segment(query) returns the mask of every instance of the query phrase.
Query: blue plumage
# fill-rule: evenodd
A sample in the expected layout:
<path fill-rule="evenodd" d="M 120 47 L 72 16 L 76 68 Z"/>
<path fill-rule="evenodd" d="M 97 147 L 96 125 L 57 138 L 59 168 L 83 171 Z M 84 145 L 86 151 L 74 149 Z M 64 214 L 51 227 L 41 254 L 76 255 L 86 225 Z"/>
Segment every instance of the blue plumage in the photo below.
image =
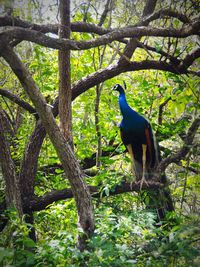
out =
<path fill-rule="evenodd" d="M 140 115 L 129 106 L 126 100 L 125 94 L 124 90 L 122 91 L 120 91 L 119 100 L 119 104 L 120 108 L 123 118 L 120 124 L 120 125 L 125 131 L 134 130 L 134 132 L 140 134 L 142 130 L 146 127 L 148 123 L 144 117 Z"/>
<path fill-rule="evenodd" d="M 149 121 L 132 109 L 128 104 L 126 100 L 125 92 L 121 85 L 117 84 L 114 89 L 119 92 L 119 104 L 122 116 L 122 120 L 120 124 L 120 128 L 121 136 L 122 140 L 128 151 L 131 157 L 132 163 L 132 169 L 135 174 L 137 180 L 140 180 L 140 190 L 142 187 L 143 182 L 148 180 L 153 177 L 153 173 L 160 159 L 159 153 L 156 141 Z M 156 188 L 152 195 L 152 191 L 148 192 L 149 200 L 146 208 L 152 209 L 156 209 L 158 216 L 159 220 L 164 218 L 166 211 L 173 211 L 174 209 L 173 202 L 168 187 L 165 188 L 156 190 Z M 160 181 L 165 184 L 166 182 L 166 177 L 164 173 L 160 176 Z"/>
<path fill-rule="evenodd" d="M 142 179 L 144 181 L 150 178 L 152 172 L 156 165 L 158 161 L 158 153 L 156 144 L 151 126 L 149 121 L 132 109 L 128 104 L 126 100 L 125 92 L 121 85 L 117 84 L 114 89 L 119 92 L 119 104 L 122 116 L 123 117 L 120 126 L 121 137 L 124 144 L 127 148 L 133 162 L 133 169 L 135 173 L 137 180 Z"/>

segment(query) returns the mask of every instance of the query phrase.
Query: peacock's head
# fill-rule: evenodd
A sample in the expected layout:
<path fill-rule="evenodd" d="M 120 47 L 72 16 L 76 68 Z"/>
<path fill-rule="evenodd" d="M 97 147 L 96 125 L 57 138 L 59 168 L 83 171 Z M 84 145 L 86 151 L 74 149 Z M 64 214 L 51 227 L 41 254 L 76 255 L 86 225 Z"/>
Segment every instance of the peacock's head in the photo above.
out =
<path fill-rule="evenodd" d="M 120 93 L 124 93 L 125 92 L 123 87 L 119 84 L 116 84 L 113 88 L 113 90 L 118 91 Z"/>

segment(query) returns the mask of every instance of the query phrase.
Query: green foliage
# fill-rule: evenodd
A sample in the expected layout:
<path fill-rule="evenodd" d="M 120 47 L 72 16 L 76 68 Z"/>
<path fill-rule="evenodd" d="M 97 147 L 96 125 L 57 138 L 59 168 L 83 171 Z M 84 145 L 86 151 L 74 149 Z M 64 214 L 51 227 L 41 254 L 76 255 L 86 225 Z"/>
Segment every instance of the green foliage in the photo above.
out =
<path fill-rule="evenodd" d="M 36 247 L 36 246 L 35 242 L 31 239 L 30 239 L 28 235 L 30 226 L 21 221 L 17 215 L 16 211 L 11 209 L 7 211 L 7 215 L 9 219 L 9 222 L 6 228 L 1 236 L 0 243 L 0 262 L 1 266 L 13 266 L 17 267 L 28 266 L 35 266 L 35 256 L 34 251 Z"/>
<path fill-rule="evenodd" d="M 67 204 L 54 205 L 46 211 L 40 213 L 36 218 L 36 224 L 39 229 L 40 227 L 39 240 L 37 244 L 27 237 L 28 230 L 27 225 L 21 223 L 13 211 L 9 212 L 12 219 L 7 230 L 3 235 L 0 252 L 0 261 L 4 264 L 9 264 L 9 266 L 53 266 L 89 266 L 134 266 L 139 267 L 152 266 L 159 267 L 172 266 L 195 267 L 199 266 L 200 260 L 199 246 L 200 234 L 200 222 L 198 217 L 187 220 L 170 212 L 161 227 L 157 227 L 155 220 L 156 216 L 150 212 L 143 211 L 136 211 L 130 207 L 120 211 L 120 205 L 123 205 L 123 198 L 118 203 L 118 208 L 115 207 L 116 201 L 113 200 L 112 206 L 107 206 L 106 201 L 95 208 L 96 222 L 96 227 L 95 232 L 88 244 L 88 249 L 81 253 L 76 247 L 76 240 L 77 230 L 74 219 L 75 215 L 71 201 Z M 42 227 L 41 221 L 46 228 Z"/>
<path fill-rule="evenodd" d="M 101 93 L 98 117 L 103 151 L 112 151 L 112 155 L 100 157 L 101 165 L 97 169 L 94 165 L 95 176 L 84 178 L 89 185 L 98 185 L 100 189 L 100 198 L 94 201 L 96 224 L 95 233 L 88 242 L 88 249 L 82 253 L 76 248 L 77 226 L 77 212 L 74 200 L 59 201 L 50 205 L 46 209 L 34 214 L 34 224 L 38 240 L 36 245 L 28 236 L 30 226 L 20 221 L 13 210 L 8 210 L 9 223 L 2 233 L 0 244 L 0 263 L 4 266 L 22 267 L 27 266 L 42 267 L 47 266 L 74 267 L 78 266 L 101 267 L 111 266 L 160 267 L 200 267 L 200 231 L 199 218 L 193 214 L 199 214 L 199 174 L 191 169 L 199 170 L 198 147 L 192 147 L 190 156 L 181 162 L 180 166 L 172 165 L 166 170 L 176 208 L 176 213 L 169 213 L 161 225 L 157 225 L 155 213 L 145 210 L 141 203 L 148 200 L 148 194 L 127 193 L 115 196 L 111 195 L 116 186 L 122 184 L 124 180 L 132 181 L 133 177 L 130 168 L 130 158 L 123 153 L 125 149 L 120 140 L 118 124 L 121 119 L 118 103 L 118 95 L 111 90 L 114 84 L 126 81 L 127 87 L 127 99 L 130 105 L 138 112 L 144 115 L 151 121 L 153 128 L 160 143 L 163 158 L 178 150 L 182 144 L 184 135 L 199 109 L 199 78 L 152 70 L 122 74 L 104 82 Z M 58 94 L 59 81 L 58 76 L 58 53 L 54 50 L 45 48 L 38 45 L 27 45 L 23 43 L 16 48 L 24 63 L 28 66 L 39 89 L 50 105 Z M 94 113 L 96 94 L 94 87 L 82 94 L 73 101 L 73 135 L 76 156 L 80 162 L 96 153 L 98 145 Z M 38 169 L 35 181 L 35 195 L 42 196 L 53 189 L 60 190 L 70 186 L 64 174 L 55 150 L 47 136 L 43 143 L 38 162 Z M 124 44 L 113 42 L 112 47 L 108 46 L 81 51 L 71 51 L 71 78 L 73 84 L 98 70 L 102 58 L 101 68 L 107 67 L 109 62 L 116 63 L 119 56 L 116 51 L 123 52 Z M 27 112 L 21 112 L 22 119 L 12 143 L 11 153 L 19 172 L 21 161 L 24 155 L 25 147 L 34 128 L 35 118 Z M 136 23 L 145 1 L 140 1 L 139 5 L 134 1 L 117 1 L 113 1 L 113 28 Z M 23 91 L 19 82 L 2 61 L 1 64 L 0 80 L 5 81 L 5 88 L 31 104 L 27 96 Z M 88 12 L 86 2 L 79 6 L 74 3 L 75 7 L 74 21 L 83 21 L 84 16 L 87 11 L 86 21 L 90 23 L 98 22 L 98 12 L 94 14 L 94 10 L 101 10 L 98 5 L 102 1 L 90 1 L 91 5 Z M 158 53 L 170 42 L 175 56 L 191 51 L 194 45 L 192 41 L 188 40 L 185 52 L 182 47 L 176 47 L 177 39 L 163 40 L 156 37 L 155 41 L 148 39 L 148 44 L 154 46 Z M 1 97 L 2 107 L 13 120 L 17 117 L 18 107 L 10 101 Z M 27 1 L 27 13 L 19 8 L 15 8 L 14 14 L 31 19 L 32 2 Z M 88 33 L 72 33 L 71 39 L 78 40 L 88 40 L 95 36 Z M 149 55 L 138 47 L 134 54 L 134 61 L 145 60 Z M 0 198 L 1 202 L 5 199 L 5 187 L 0 173 L 1 194 Z M 161 125 L 158 123 L 159 107 L 168 99 L 167 103 L 163 108 Z M 175 28 L 180 27 L 180 22 L 174 19 L 173 24 Z M 103 27 L 110 27 L 110 22 L 107 17 Z M 39 1 L 33 1 L 35 5 L 39 5 Z M 118 147 L 113 151 L 114 144 Z M 195 68 L 198 70 L 198 60 Z M 155 55 L 156 60 L 160 55 Z"/>
<path fill-rule="evenodd" d="M 48 209 L 38 212 L 36 216 L 35 217 L 35 221 L 38 228 L 36 229 L 39 240 L 43 241 L 43 243 L 45 239 L 55 238 L 57 235 L 58 230 L 62 232 L 63 231 L 65 231 L 75 236 L 77 231 L 76 228 L 76 222 L 77 218 L 76 209 L 74 204 L 74 200 L 69 200 L 71 201 L 62 202 L 57 204 L 53 204 L 48 207 Z"/>
<path fill-rule="evenodd" d="M 105 82 L 101 95 L 99 110 L 99 125 L 102 136 L 102 150 L 108 151 L 114 148 L 109 145 L 110 140 L 114 140 L 114 144 L 119 144 L 112 157 L 108 156 L 101 157 L 101 165 L 97 170 L 96 177 L 87 177 L 87 182 L 92 185 L 100 185 L 100 198 L 95 204 L 96 229 L 94 235 L 88 244 L 88 249 L 82 254 L 76 247 L 77 229 L 76 225 L 77 217 L 75 205 L 73 200 L 50 205 L 46 210 L 35 213 L 35 224 L 38 241 L 36 245 L 29 239 L 27 226 L 14 217 L 7 229 L 3 234 L 0 255 L 2 263 L 12 266 L 81 266 L 85 264 L 89 266 L 135 266 L 139 267 L 148 266 L 181 266 L 186 267 L 199 265 L 199 249 L 197 224 L 188 220 L 183 225 L 181 221 L 186 217 L 178 217 L 171 214 L 160 228 L 156 226 L 155 214 L 148 212 L 142 212 L 140 203 L 143 196 L 135 194 L 126 194 L 114 197 L 110 196 L 114 188 L 122 183 L 125 179 L 129 181 L 133 179 L 130 168 L 130 160 L 128 156 L 123 154 L 124 148 L 121 142 L 117 125 L 121 118 L 118 107 L 117 95 L 110 90 L 115 83 L 122 83 L 122 79 L 127 81 L 127 100 L 133 108 L 150 119 L 159 139 L 162 140 L 162 151 L 164 156 L 168 155 L 176 148 L 180 146 L 181 141 L 177 135 L 184 134 L 190 123 L 192 114 L 195 114 L 198 105 L 195 90 L 191 89 L 197 81 L 186 81 L 176 75 L 165 73 L 149 71 L 147 76 L 142 72 L 122 76 Z M 92 155 L 97 149 L 97 138 L 95 130 L 94 108 L 95 104 L 95 90 L 91 89 L 78 97 L 73 103 L 73 132 L 76 156 L 81 160 Z M 55 151 L 48 138 L 46 138 L 40 154 L 35 189 L 35 193 L 39 196 L 54 189 L 61 189 L 69 187 Z M 56 53 L 35 45 L 29 66 L 39 87 L 50 103 L 58 93 L 54 89 L 58 87 Z M 198 198 L 199 193 L 198 180 L 198 175 L 193 173 L 185 174 L 181 167 L 173 166 L 168 171 L 168 175 L 171 181 L 176 181 L 176 185 L 173 189 L 173 196 L 177 207 L 183 214 L 187 213 L 183 209 L 189 205 L 198 210 L 194 202 L 194 197 Z M 91 63 L 92 55 L 86 51 L 72 53 L 72 78 L 74 82 L 95 70 Z M 33 117 L 26 115 L 18 130 L 13 155 L 16 162 L 22 159 L 24 148 L 28 140 L 27 134 L 33 130 Z M 159 107 L 169 96 L 171 98 L 163 111 L 163 122 L 161 126 L 157 123 Z M 189 161 L 182 161 L 183 167 L 198 168 L 198 162 L 193 156 Z M 187 188 L 186 195 L 183 196 L 185 181 Z M 57 166 L 51 171 L 47 166 Z M 187 203 L 180 204 L 187 197 Z M 114 156 L 115 152 L 121 154 Z M 103 198 L 104 193 L 107 197 Z"/>
<path fill-rule="evenodd" d="M 33 77 L 39 87 L 41 91 L 44 95 L 46 97 L 47 101 L 51 103 L 53 99 L 54 99 L 56 95 L 56 90 L 54 89 L 58 88 L 58 66 L 57 61 L 58 53 L 55 51 L 51 51 L 51 52 L 45 48 L 41 48 L 40 46 L 35 45 L 33 50 L 32 53 L 32 57 L 30 61 L 29 67 L 33 75 Z M 47 54 L 47 50 L 48 52 L 48 57 Z"/>
<path fill-rule="evenodd" d="M 1 245 L 0 257 L 4 265 L 17 266 L 80 266 L 87 264 L 87 266 L 135 266 L 139 267 L 148 266 L 181 266 L 186 267 L 199 265 L 198 242 L 199 233 L 195 224 L 188 220 L 183 226 L 179 223 L 184 217 L 175 218 L 172 213 L 160 228 L 156 226 L 155 214 L 141 211 L 141 197 L 136 194 L 126 194 L 119 196 L 111 197 L 112 190 L 124 181 L 133 179 L 130 168 L 130 160 L 128 156 L 123 154 L 124 148 L 121 142 L 117 125 L 121 118 L 118 107 L 117 95 L 110 90 L 115 83 L 122 83 L 122 79 L 127 81 L 127 100 L 133 108 L 150 119 L 159 139 L 162 140 L 162 151 L 164 156 L 168 155 L 176 148 L 180 146 L 181 141 L 177 135 L 185 132 L 191 121 L 191 117 L 196 111 L 198 105 L 195 91 L 191 88 L 197 81 L 187 81 L 173 74 L 149 71 L 147 76 L 142 72 L 122 76 L 105 82 L 101 95 L 99 110 L 99 124 L 102 136 L 102 150 L 108 151 L 114 148 L 109 145 L 110 140 L 114 140 L 114 144 L 119 144 L 115 151 L 121 155 L 101 157 L 101 165 L 98 169 L 95 178 L 88 177 L 87 182 L 92 185 L 100 185 L 100 198 L 95 204 L 96 229 L 94 235 L 88 244 L 88 249 L 83 253 L 77 250 L 76 246 L 77 226 L 76 228 L 77 215 L 73 200 L 50 205 L 46 210 L 35 213 L 35 224 L 38 241 L 35 245 L 28 237 L 28 229 L 26 225 L 14 217 L 10 225 L 4 233 Z M 75 146 L 75 153 L 79 160 L 89 157 L 97 150 L 97 138 L 95 130 L 94 108 L 95 104 L 95 90 L 91 89 L 76 99 L 73 103 L 73 134 Z M 35 193 L 39 196 L 54 189 L 62 189 L 70 186 L 65 178 L 56 153 L 48 138 L 46 138 L 40 154 L 35 189 Z M 36 46 L 29 66 L 43 94 L 48 98 L 50 104 L 57 94 L 55 90 L 58 86 L 56 52 Z M 86 51 L 72 53 L 72 78 L 74 82 L 95 70 L 91 63 L 92 55 Z M 24 148 L 30 134 L 33 129 L 33 118 L 27 114 L 18 130 L 13 153 L 16 162 L 22 159 Z M 176 181 L 176 185 L 173 189 L 173 195 L 177 208 L 184 213 L 180 208 L 183 197 L 184 186 L 186 177 L 181 167 L 173 166 L 168 170 L 168 175 L 171 181 Z M 187 208 L 187 204 L 198 210 L 194 202 L 194 196 L 199 196 L 198 175 L 188 172 L 187 179 L 187 193 L 184 197 L 187 201 L 182 208 Z M 159 126 L 157 121 L 158 117 L 159 105 L 171 96 L 171 98 L 163 111 L 163 123 Z M 198 162 L 193 156 L 189 163 L 189 167 L 198 168 Z M 46 166 L 57 166 L 52 172 Z M 183 160 L 182 164 L 185 168 L 189 162 Z M 102 198 L 104 193 L 108 198 Z"/>

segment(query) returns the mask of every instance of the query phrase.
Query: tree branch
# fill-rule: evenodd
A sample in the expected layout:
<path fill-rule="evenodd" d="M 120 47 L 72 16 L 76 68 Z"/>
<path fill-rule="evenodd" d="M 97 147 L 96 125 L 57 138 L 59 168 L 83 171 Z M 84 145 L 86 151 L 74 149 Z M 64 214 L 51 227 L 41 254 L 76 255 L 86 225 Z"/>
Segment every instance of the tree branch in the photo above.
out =
<path fill-rule="evenodd" d="M 148 17 L 144 17 L 143 21 L 150 23 L 151 22 L 158 19 L 162 18 L 166 16 L 170 18 L 173 17 L 171 18 L 176 18 L 180 20 L 181 22 L 185 23 L 189 23 L 191 22 L 187 16 L 183 14 L 178 12 L 171 9 L 161 9 L 157 11 L 152 14 L 151 13 Z"/>
<path fill-rule="evenodd" d="M 73 198 L 73 194 L 71 188 L 66 188 L 68 189 L 58 190 L 51 190 L 53 191 L 47 193 L 41 197 L 36 197 L 36 195 L 32 201 L 31 199 L 31 207 L 32 211 L 39 211 L 44 209 L 49 205 L 56 201 Z M 115 188 L 110 190 L 109 192 L 109 196 L 112 196 L 124 193 L 131 192 L 139 192 L 140 190 L 140 183 L 136 182 L 130 183 L 125 182 L 117 186 Z M 107 196 L 105 192 L 106 191 L 99 190 L 101 189 L 97 186 L 88 186 L 89 189 L 92 196 L 92 197 L 97 198 L 105 197 Z M 143 190 L 148 189 L 155 189 L 162 188 L 165 186 L 161 183 L 157 182 L 153 181 L 155 182 L 151 182 L 145 183 L 143 185 Z"/>
<path fill-rule="evenodd" d="M 173 162 L 177 163 L 188 153 L 192 144 L 195 134 L 200 124 L 200 116 L 194 120 L 194 121 L 190 127 L 187 134 L 185 138 L 185 143 L 183 147 L 176 153 L 161 161 L 158 167 L 158 177 L 166 168 L 169 164 Z M 43 209 L 47 206 L 55 201 L 72 198 L 73 196 L 71 189 L 65 189 L 61 190 L 53 190 L 52 192 L 48 193 L 41 197 L 35 197 L 31 202 L 31 209 L 34 211 L 38 211 Z M 140 189 L 140 183 L 135 182 L 133 183 L 124 183 L 120 185 L 117 185 L 114 189 L 109 192 L 109 196 L 123 193 L 128 192 L 136 191 L 137 193 Z M 155 181 L 151 181 L 143 185 L 143 189 L 154 189 L 163 188 L 164 186 L 163 184 Z M 99 188 L 96 186 L 89 186 L 90 191 L 93 197 L 97 197 L 97 198 L 106 196 L 105 191 L 99 191 Z"/>
<path fill-rule="evenodd" d="M 71 146 L 73 149 L 72 124 L 72 104 L 71 106 L 72 101 L 71 78 L 70 55 L 70 50 L 64 51 L 60 50 L 58 53 L 59 76 L 59 107 L 60 129 L 66 139 L 66 140 L 70 140 Z M 59 6 L 60 20 L 61 23 L 59 31 L 59 38 L 63 38 L 70 39 L 70 32 L 71 34 L 70 25 L 70 0 L 60 0 Z"/>
<path fill-rule="evenodd" d="M 49 33 L 58 34 L 59 24 L 52 24 L 40 25 L 26 21 L 22 20 L 19 18 L 6 15 L 7 16 L 0 16 L 0 26 L 9 26 L 20 27 L 30 29 L 44 33 Z M 72 22 L 71 25 L 71 30 L 74 32 L 81 32 L 94 33 L 100 35 L 102 35 L 108 33 L 110 30 L 97 26 L 94 24 L 82 22 Z"/>
<path fill-rule="evenodd" d="M 145 21 L 145 17 L 150 15 L 151 17 L 151 15 L 154 11 L 156 6 L 157 0 L 146 0 L 146 2 L 143 10 L 142 19 L 142 24 L 144 25 L 148 25 L 149 23 L 149 21 Z"/>
<path fill-rule="evenodd" d="M 195 60 L 200 57 L 200 48 L 198 48 L 200 47 L 196 48 L 185 56 L 184 60 L 180 63 L 182 67 L 183 66 L 184 68 L 188 68 L 191 64 L 192 65 Z"/>
<path fill-rule="evenodd" d="M 0 37 L 4 40 L 7 39 L 11 41 L 14 37 L 16 39 L 30 41 L 50 48 L 62 50 L 64 49 L 79 50 L 83 50 L 88 49 L 99 46 L 108 44 L 114 41 L 122 39 L 127 37 L 132 38 L 145 36 L 158 37 L 171 37 L 184 38 L 193 35 L 199 35 L 200 31 L 200 20 L 196 21 L 186 25 L 179 29 L 169 28 L 157 28 L 148 26 L 148 27 L 143 26 L 139 27 L 126 27 L 116 30 L 115 30 L 100 37 L 89 41 L 78 41 L 63 39 L 59 39 L 47 36 L 43 33 L 33 30 L 17 27 L 10 29 L 4 31 L 0 33 Z"/>
<path fill-rule="evenodd" d="M 0 95 L 1 95 L 7 98 L 13 102 L 17 104 L 26 110 L 30 113 L 34 115 L 37 119 L 38 117 L 37 113 L 35 109 L 36 108 L 34 108 L 27 102 L 19 98 L 19 97 L 12 93 L 8 90 L 4 89 L 0 89 Z"/>
<path fill-rule="evenodd" d="M 75 83 L 72 88 L 72 101 L 81 94 L 90 88 L 104 81 L 114 77 L 124 72 L 141 70 L 150 68 L 155 69 L 181 74 L 190 73 L 190 70 L 186 71 L 182 69 L 179 70 L 177 65 L 176 67 L 165 62 L 150 61 L 146 60 L 147 61 L 135 62 L 131 64 L 125 64 L 127 65 L 121 64 L 111 65 L 104 69 L 100 69 L 100 70 L 96 72 L 91 74 Z M 21 106 L 32 114 L 35 114 L 36 118 L 38 118 L 36 111 L 30 104 L 20 99 L 15 95 L 4 89 L 0 89 L 0 95 L 2 95 Z M 55 116 L 58 112 L 58 97 L 54 102 L 54 106 L 53 110 Z M 191 74 L 200 76 L 200 72 L 193 72 Z"/>
<path fill-rule="evenodd" d="M 15 207 L 17 210 L 20 217 L 23 215 L 22 203 L 21 198 L 19 187 L 19 182 L 15 168 L 15 165 L 12 159 L 10 149 L 9 139 L 9 135 L 8 131 L 6 127 L 7 123 L 7 119 L 0 105 L 0 164 L 2 169 L 2 173 L 5 181 L 6 189 L 6 201 L 7 207 Z"/>
<path fill-rule="evenodd" d="M 4 16 L 0 16 L 0 26 L 10 26 L 26 28 L 30 29 L 44 33 L 49 33 L 58 34 L 59 24 L 51 24 L 41 25 L 22 20 L 19 18 L 6 15 Z M 190 23 L 190 21 L 187 17 L 186 15 L 177 12 L 169 9 L 162 9 L 151 14 L 153 11 L 155 7 L 155 3 L 151 2 L 150 6 L 147 2 L 147 6 L 145 9 L 143 13 L 144 18 L 139 22 L 134 25 L 135 26 L 139 26 L 150 23 L 152 21 L 161 18 L 165 16 L 173 17 L 178 19 L 184 23 Z M 106 29 L 101 27 L 99 27 L 103 24 L 99 22 L 99 26 L 98 26 L 94 24 L 82 22 L 72 22 L 71 25 L 71 31 L 76 32 L 83 32 L 92 33 L 100 35 L 103 35 L 113 30 L 111 29 Z M 108 0 L 105 9 L 107 12 L 107 7 L 109 0 Z M 102 13 L 102 17 L 104 17 L 103 15 Z"/>
<path fill-rule="evenodd" d="M 161 125 L 162 125 L 163 113 L 163 109 L 171 99 L 171 96 L 167 98 L 164 102 L 160 104 L 159 108 L 158 119 L 158 124 Z"/>
<path fill-rule="evenodd" d="M 146 50 L 147 49 L 149 51 L 151 51 L 161 55 L 162 56 L 166 57 L 165 58 L 170 60 L 171 62 L 172 63 L 178 65 L 180 64 L 181 60 L 180 60 L 176 57 L 173 56 L 166 52 L 162 50 L 159 50 L 159 51 L 154 47 L 144 44 L 140 42 L 138 42 L 138 47 L 142 48 Z"/>
<path fill-rule="evenodd" d="M 108 13 L 110 10 L 109 6 L 111 1 L 112 0 L 107 0 L 106 4 L 105 5 L 104 10 L 101 16 L 100 20 L 98 24 L 98 26 L 102 26 L 106 18 Z"/>
<path fill-rule="evenodd" d="M 159 164 L 156 170 L 156 177 L 159 177 L 161 173 L 163 173 L 169 164 L 178 162 L 185 157 L 190 150 L 192 145 L 193 145 L 193 140 L 200 124 L 200 117 L 197 117 L 193 122 L 189 129 L 187 134 L 184 138 L 184 143 L 182 148 L 175 153 L 162 160 Z"/>
<path fill-rule="evenodd" d="M 89 75 L 86 77 L 80 80 L 76 83 L 73 86 L 73 94 L 72 98 L 74 99 L 75 98 L 84 92 L 88 89 L 98 84 L 99 83 L 114 77 L 122 73 L 130 71 L 137 71 L 141 70 L 150 69 L 160 70 L 167 71 L 178 74 L 186 74 L 187 70 L 180 69 L 176 66 L 172 64 L 164 62 L 165 61 L 143 60 L 145 61 L 136 62 L 132 62 L 129 64 L 123 64 L 111 65 L 104 69 L 101 69 L 94 73 Z"/>
<path fill-rule="evenodd" d="M 177 164 L 178 166 L 183 168 L 185 173 L 185 171 L 187 171 L 194 172 L 192 173 L 199 174 L 200 172 L 200 170 L 194 168 L 189 166 L 182 166 L 184 165 L 180 162 L 175 162 L 176 166 Z"/>
<path fill-rule="evenodd" d="M 62 163 L 64 169 L 69 181 L 72 188 L 77 207 L 79 220 L 78 222 L 84 233 L 90 236 L 94 229 L 94 224 L 92 207 L 91 198 L 87 187 L 83 179 L 83 176 L 80 167 L 70 146 L 60 131 L 57 125 L 50 108 L 46 103 L 44 97 L 40 92 L 31 75 L 25 67 L 18 57 L 10 47 L 3 41 L 0 45 L 0 53 L 8 63 L 18 78 L 34 105 L 51 140 Z"/>
<path fill-rule="evenodd" d="M 145 70 L 149 69 L 166 71 L 171 72 L 177 74 L 186 74 L 191 72 L 192 71 L 186 69 L 163 61 L 145 60 L 144 61 L 127 63 L 127 60 L 125 63 L 127 64 L 112 64 L 107 67 L 108 68 L 102 69 L 101 69 L 83 78 L 77 82 L 72 86 L 72 100 L 73 100 L 84 92 L 100 83 L 112 78 L 122 73 L 133 71 Z M 56 98 L 53 105 L 53 111 L 54 115 L 57 115 L 58 111 L 58 98 Z M 194 72 L 194 70 L 191 74 L 195 75 L 200 76 L 200 72 Z"/>
<path fill-rule="evenodd" d="M 29 205 L 29 200 L 30 196 L 32 196 L 34 192 L 34 186 L 38 163 L 38 159 L 41 147 L 44 139 L 46 135 L 46 132 L 44 127 L 41 122 L 41 120 L 37 120 L 35 128 L 29 139 L 29 141 L 26 146 L 23 159 L 21 163 L 21 166 L 19 174 L 19 180 L 20 188 L 23 200 Z"/>

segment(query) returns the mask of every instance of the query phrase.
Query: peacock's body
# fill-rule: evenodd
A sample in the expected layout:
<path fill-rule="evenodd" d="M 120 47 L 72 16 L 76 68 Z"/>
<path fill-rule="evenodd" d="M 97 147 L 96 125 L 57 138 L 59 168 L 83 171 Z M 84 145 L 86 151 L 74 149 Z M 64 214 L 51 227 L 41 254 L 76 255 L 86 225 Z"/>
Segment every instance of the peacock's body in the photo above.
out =
<path fill-rule="evenodd" d="M 126 147 L 127 148 L 132 160 L 133 168 L 137 180 L 141 179 L 144 181 L 147 179 L 149 179 L 152 172 L 158 162 L 158 154 L 157 147 L 152 130 L 151 126 L 149 121 L 132 109 L 127 103 L 124 89 L 118 84 L 113 88 L 119 92 L 119 104 L 121 112 L 123 118 L 120 124 L 120 128 L 121 136 L 123 142 Z"/>
<path fill-rule="evenodd" d="M 122 116 L 123 117 L 120 126 L 121 137 L 123 142 L 127 149 L 131 157 L 133 170 L 135 174 L 137 180 L 141 180 L 140 187 L 142 189 L 143 182 L 147 182 L 149 180 L 153 177 L 153 173 L 159 161 L 160 157 L 158 147 L 149 121 L 132 109 L 128 104 L 126 100 L 125 92 L 121 85 L 117 84 L 113 89 L 119 92 L 119 104 Z M 157 210 L 159 219 L 164 218 L 165 212 L 174 210 L 173 204 L 170 193 L 167 187 L 161 190 L 157 188 L 154 192 L 150 192 L 150 203 L 146 206 Z M 160 178 L 160 181 L 164 183 L 166 182 L 166 177 L 164 173 Z"/>

